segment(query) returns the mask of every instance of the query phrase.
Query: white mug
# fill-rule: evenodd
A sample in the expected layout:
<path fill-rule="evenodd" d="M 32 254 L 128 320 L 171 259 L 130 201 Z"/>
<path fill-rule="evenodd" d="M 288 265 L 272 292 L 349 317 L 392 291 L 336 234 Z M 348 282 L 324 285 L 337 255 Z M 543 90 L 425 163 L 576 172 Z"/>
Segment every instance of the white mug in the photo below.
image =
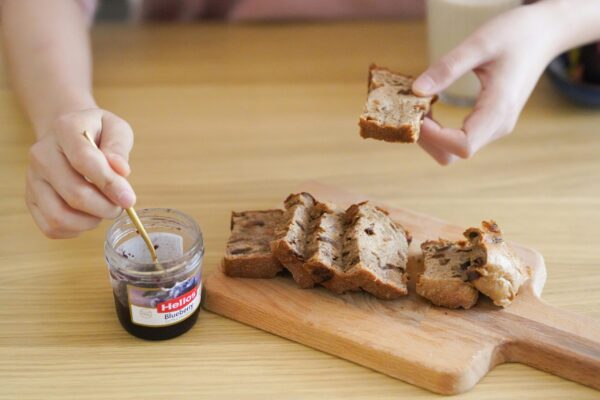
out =
<path fill-rule="evenodd" d="M 435 62 L 459 44 L 482 24 L 496 15 L 520 5 L 522 0 L 427 0 L 427 13 L 428 39 L 430 64 Z M 480 92 L 480 83 L 474 73 L 469 72 L 444 91 L 440 96 L 441 100 L 451 104 L 462 105 L 472 105 Z"/>

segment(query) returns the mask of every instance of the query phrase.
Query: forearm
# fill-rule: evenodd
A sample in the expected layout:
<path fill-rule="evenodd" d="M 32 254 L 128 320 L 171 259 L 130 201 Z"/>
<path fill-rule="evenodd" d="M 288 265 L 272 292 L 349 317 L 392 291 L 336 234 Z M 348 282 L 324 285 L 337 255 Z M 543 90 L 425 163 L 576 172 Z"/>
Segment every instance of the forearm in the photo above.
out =
<path fill-rule="evenodd" d="M 550 22 L 554 28 L 555 36 L 549 35 L 549 39 L 553 40 L 556 45 L 556 53 L 560 53 L 572 48 L 591 42 L 600 40 L 600 0 L 544 0 L 531 7 L 539 7 L 540 11 L 548 13 Z M 540 34 L 550 33 L 541 31 Z"/>
<path fill-rule="evenodd" d="M 50 1 L 28 0 L 4 0 L 1 11 L 2 19 L 1 25 L 6 59 L 12 84 L 30 119 L 38 137 L 43 136 L 48 130 L 55 118 L 62 113 L 95 107 L 91 86 L 91 60 L 88 30 L 85 15 L 76 0 L 56 0 Z"/>

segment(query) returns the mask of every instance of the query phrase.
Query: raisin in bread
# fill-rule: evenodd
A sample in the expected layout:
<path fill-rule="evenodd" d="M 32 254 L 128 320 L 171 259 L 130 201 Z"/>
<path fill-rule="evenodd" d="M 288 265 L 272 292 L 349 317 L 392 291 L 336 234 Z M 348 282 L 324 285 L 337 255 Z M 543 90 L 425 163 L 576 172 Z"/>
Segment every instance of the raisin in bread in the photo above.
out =
<path fill-rule="evenodd" d="M 231 218 L 231 234 L 226 247 L 225 256 L 222 263 L 222 270 L 228 276 L 248 278 L 273 278 L 283 268 L 281 264 L 272 254 L 270 244 L 274 237 L 275 226 L 280 222 L 283 216 L 283 210 L 268 210 L 260 211 L 233 212 Z"/>
<path fill-rule="evenodd" d="M 529 271 L 514 254 L 502 237 L 502 233 L 495 221 L 482 221 L 482 229 L 474 228 L 467 229 L 464 233 L 472 249 L 471 258 L 471 264 L 467 271 L 468 278 L 479 291 L 489 297 L 497 306 L 507 306 L 513 301 L 521 285 L 529 276 Z"/>
<path fill-rule="evenodd" d="M 429 112 L 431 105 L 435 100 L 435 96 L 431 97 L 420 97 L 415 95 L 411 89 L 413 78 L 396 73 L 384 68 L 371 64 L 369 71 L 368 98 L 359 121 L 360 133 L 363 138 L 372 138 L 392 142 L 399 142 L 414 143 L 419 139 L 420 128 L 425 115 Z"/>
<path fill-rule="evenodd" d="M 281 221 L 277 226 L 275 230 L 275 238 L 271 243 L 271 248 L 273 253 L 277 258 L 291 273 L 295 282 L 302 288 L 309 288 L 314 286 L 315 282 L 308 271 L 304 268 L 305 256 L 305 249 L 308 239 L 308 230 L 311 225 L 311 215 L 315 202 L 314 198 L 308 193 L 291 194 L 284 202 L 285 208 L 285 212 Z"/>
<path fill-rule="evenodd" d="M 348 224 L 343 239 L 343 261 L 344 275 L 340 285 L 331 285 L 330 289 L 337 293 L 356 288 L 361 288 L 379 298 L 386 299 L 394 299 L 407 294 L 407 278 L 405 273 L 408 256 L 408 241 L 406 233 L 402 227 L 391 220 L 386 212 L 365 202 L 353 205 L 346 210 L 345 217 Z"/>
<path fill-rule="evenodd" d="M 418 278 L 416 290 L 419 295 L 429 300 L 435 305 L 450 308 L 461 308 L 468 309 L 477 303 L 478 291 L 468 280 L 467 271 L 471 264 L 470 254 L 472 250 L 463 241 L 456 243 L 441 239 L 434 241 L 427 241 L 421 244 L 424 266 L 424 272 Z"/>

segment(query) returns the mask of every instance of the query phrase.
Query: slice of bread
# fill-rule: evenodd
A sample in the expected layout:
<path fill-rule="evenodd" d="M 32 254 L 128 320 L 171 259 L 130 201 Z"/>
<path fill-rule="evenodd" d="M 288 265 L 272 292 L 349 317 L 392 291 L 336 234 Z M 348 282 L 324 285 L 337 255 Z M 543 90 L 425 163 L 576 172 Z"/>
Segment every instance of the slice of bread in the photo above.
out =
<path fill-rule="evenodd" d="M 359 119 L 360 133 L 363 138 L 370 138 L 392 142 L 414 143 L 418 140 L 423 119 L 429 110 L 436 97 L 419 97 L 412 92 L 411 87 L 414 79 L 409 77 L 372 64 L 369 69 L 368 97 L 362 114 Z"/>
<path fill-rule="evenodd" d="M 343 275 L 344 269 L 342 253 L 343 251 L 343 238 L 345 230 L 345 220 L 344 211 L 333 204 L 327 203 L 317 202 L 313 209 L 311 234 L 308 239 L 306 249 L 306 260 L 304 267 L 308 272 L 316 283 L 320 283 L 327 287 L 339 279 Z"/>
<path fill-rule="evenodd" d="M 496 305 L 505 307 L 513 301 L 521 285 L 529 276 L 529 270 L 514 254 L 503 238 L 502 233 L 495 221 L 482 221 L 482 229 L 474 228 L 467 229 L 464 234 L 473 250 L 471 254 L 471 264 L 467 271 L 468 280 L 482 293 L 489 297 Z"/>
<path fill-rule="evenodd" d="M 344 276 L 341 280 L 341 285 L 331 285 L 331 290 L 338 293 L 357 288 L 361 288 L 379 298 L 384 299 L 394 299 L 407 294 L 407 278 L 405 273 L 408 256 L 408 241 L 406 233 L 402 227 L 391 220 L 386 212 L 365 202 L 353 205 L 346 210 L 345 217 L 348 225 L 344 234 L 343 253 Z"/>
<path fill-rule="evenodd" d="M 310 288 L 314 286 L 315 282 L 308 271 L 304 268 L 305 256 L 305 248 L 308 240 L 309 230 L 311 226 L 311 216 L 315 202 L 314 198 L 308 193 L 291 194 L 285 201 L 285 212 L 281 222 L 275 227 L 275 238 L 271 243 L 271 248 L 273 253 L 277 258 L 291 273 L 295 282 L 302 288 Z"/>
<path fill-rule="evenodd" d="M 434 241 L 426 241 L 420 245 L 423 253 L 424 271 L 417 281 L 416 290 L 419 295 L 429 300 L 435 305 L 450 308 L 461 308 L 468 309 L 477 303 L 478 291 L 468 280 L 467 271 L 471 264 L 471 259 L 470 255 L 472 251 L 463 240 L 456 243 L 441 239 Z"/>
<path fill-rule="evenodd" d="M 226 247 L 225 256 L 222 263 L 222 270 L 227 276 L 247 278 L 273 278 L 283 269 L 282 265 L 274 256 L 271 250 L 270 244 L 274 237 L 275 226 L 279 223 L 283 216 L 283 210 L 266 210 L 260 211 L 233 212 L 231 218 L 231 234 Z"/>

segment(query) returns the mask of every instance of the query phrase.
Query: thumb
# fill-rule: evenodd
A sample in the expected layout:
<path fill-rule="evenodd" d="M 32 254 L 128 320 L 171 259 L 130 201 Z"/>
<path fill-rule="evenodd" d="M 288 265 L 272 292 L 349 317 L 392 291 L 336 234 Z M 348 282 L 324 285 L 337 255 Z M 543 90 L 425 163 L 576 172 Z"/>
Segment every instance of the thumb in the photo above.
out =
<path fill-rule="evenodd" d="M 100 148 L 108 161 L 112 169 L 120 175 L 125 177 L 129 175 L 131 171 L 128 161 L 130 152 L 133 145 L 133 131 L 128 123 L 114 114 L 106 111 L 102 118 L 102 130 L 100 144 Z"/>
<path fill-rule="evenodd" d="M 484 62 L 484 53 L 480 51 L 479 46 L 475 45 L 473 39 L 469 38 L 452 50 L 432 65 L 413 82 L 412 89 L 417 95 L 424 96 L 431 96 L 444 90 L 448 87 L 464 74 L 480 65 Z"/>

